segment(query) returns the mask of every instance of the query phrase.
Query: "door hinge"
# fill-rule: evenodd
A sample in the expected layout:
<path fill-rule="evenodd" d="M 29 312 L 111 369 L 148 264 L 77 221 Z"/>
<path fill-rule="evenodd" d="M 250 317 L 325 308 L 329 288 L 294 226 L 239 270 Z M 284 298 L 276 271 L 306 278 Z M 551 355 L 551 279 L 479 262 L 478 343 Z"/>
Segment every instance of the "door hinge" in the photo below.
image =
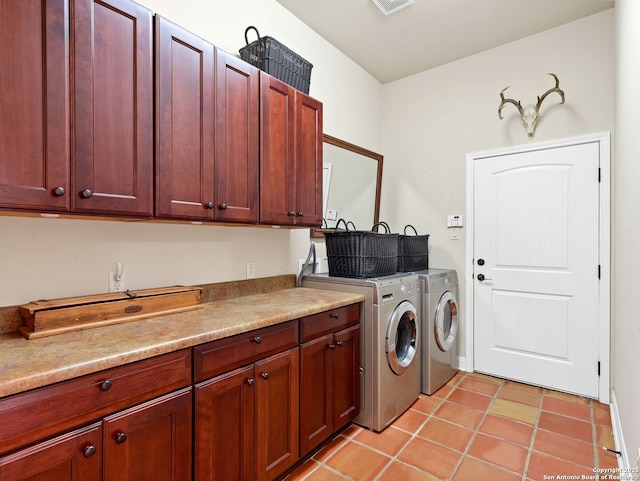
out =
<path fill-rule="evenodd" d="M 598 272 L 597 270 L 598 279 L 601 279 L 601 265 L 598 265 Z"/>
<path fill-rule="evenodd" d="M 600 184 L 601 180 L 601 168 L 598 168 L 598 181 Z"/>
<path fill-rule="evenodd" d="M 597 375 L 600 376 L 601 374 L 601 365 L 600 361 L 598 361 L 597 366 Z"/>

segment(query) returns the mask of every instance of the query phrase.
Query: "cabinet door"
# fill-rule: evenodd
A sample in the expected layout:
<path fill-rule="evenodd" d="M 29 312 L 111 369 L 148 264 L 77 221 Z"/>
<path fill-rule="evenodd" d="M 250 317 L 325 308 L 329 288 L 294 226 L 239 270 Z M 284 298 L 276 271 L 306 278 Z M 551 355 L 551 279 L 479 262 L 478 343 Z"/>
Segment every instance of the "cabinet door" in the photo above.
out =
<path fill-rule="evenodd" d="M 164 217 L 200 219 L 213 219 L 214 195 L 213 177 L 214 173 L 214 46 L 162 17 L 155 15 L 156 123 L 156 216 Z"/>
<path fill-rule="evenodd" d="M 237 481 L 250 481 L 254 480 L 255 428 L 255 389 L 254 366 L 252 365 L 232 371 L 195 385 L 195 481 L 216 481 L 220 480 Z"/>
<path fill-rule="evenodd" d="M 69 197 L 69 143 L 70 133 L 68 80 L 69 68 L 69 48 L 67 31 L 69 18 L 68 0 L 30 1 L 5 1 L 0 4 L 0 152 L 0 208 L 20 208 L 44 210 L 69 210 Z"/>
<path fill-rule="evenodd" d="M 215 215 L 215 220 L 254 223 L 258 221 L 259 117 L 259 70 L 247 63 L 219 49 L 216 49 L 216 100 Z"/>
<path fill-rule="evenodd" d="M 256 481 L 262 481 L 271 480 L 282 474 L 299 459 L 299 351 L 297 347 L 257 362 L 255 366 L 256 372 L 256 464 Z"/>
<path fill-rule="evenodd" d="M 190 387 L 155 399 L 104 419 L 104 481 L 187 481 L 191 479 L 192 433 L 192 396 Z"/>
<path fill-rule="evenodd" d="M 359 377 L 360 355 L 360 329 L 357 325 L 337 332 L 334 336 L 335 347 L 334 352 L 333 395 L 334 405 L 333 410 L 334 416 L 333 425 L 335 431 L 346 425 L 357 416 L 360 410 L 360 381 Z"/>
<path fill-rule="evenodd" d="M 0 481 L 100 481 L 102 477 L 102 423 L 97 423 L 92 425 L 35 445 L 17 452 L 0 458 Z"/>
<path fill-rule="evenodd" d="M 321 226 L 323 214 L 323 188 L 322 184 L 323 168 L 322 142 L 323 126 L 322 103 L 300 92 L 296 92 L 296 179 L 295 183 L 296 191 L 296 225 Z"/>
<path fill-rule="evenodd" d="M 305 455 L 327 438 L 333 433 L 333 354 L 330 346 L 335 346 L 332 333 L 300 345 L 300 454 Z"/>
<path fill-rule="evenodd" d="M 295 146 L 294 142 L 295 124 L 295 89 L 280 81 L 262 72 L 261 77 L 260 103 L 261 129 L 260 145 L 260 222 L 280 225 L 295 225 L 297 213 L 295 199 Z"/>
<path fill-rule="evenodd" d="M 151 12 L 128 0 L 73 0 L 72 51 L 72 74 L 75 140 L 72 151 L 73 173 L 72 210 L 80 212 L 148 216 L 152 215 L 153 199 L 153 102 Z"/>

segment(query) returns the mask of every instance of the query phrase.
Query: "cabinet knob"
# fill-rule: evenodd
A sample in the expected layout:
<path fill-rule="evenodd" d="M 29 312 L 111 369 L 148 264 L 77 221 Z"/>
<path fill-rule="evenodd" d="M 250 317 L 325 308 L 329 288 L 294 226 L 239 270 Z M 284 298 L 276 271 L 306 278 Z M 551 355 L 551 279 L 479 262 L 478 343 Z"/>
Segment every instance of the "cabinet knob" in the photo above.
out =
<path fill-rule="evenodd" d="M 219 205 L 219 210 L 223 210 L 223 211 L 228 209 L 228 205 L 225 203 Z"/>
<path fill-rule="evenodd" d="M 337 341 L 336 344 L 336 346 L 341 347 L 343 346 L 343 342 L 341 341 Z"/>
<path fill-rule="evenodd" d="M 304 217 L 304 212 L 300 211 L 302 212 L 299 212 L 296 214 L 300 217 Z"/>
<path fill-rule="evenodd" d="M 123 444 L 127 439 L 127 434 L 123 432 L 118 432 L 115 437 L 115 440 L 116 444 Z"/>
<path fill-rule="evenodd" d="M 264 380 L 268 380 L 270 376 L 268 372 L 265 372 L 261 374 L 261 375 Z"/>
<path fill-rule="evenodd" d="M 334 350 L 336 346 L 334 345 L 336 344 L 329 344 L 327 347 L 329 348 L 327 349 Z"/>
<path fill-rule="evenodd" d="M 89 198 L 92 197 L 93 193 L 92 190 L 88 189 L 84 189 L 81 193 L 81 197 L 85 198 Z"/>
<path fill-rule="evenodd" d="M 328 315 L 332 318 L 337 319 L 339 318 L 339 315 L 336 313 L 331 313 Z"/>
<path fill-rule="evenodd" d="M 209 202 L 204 206 L 208 209 L 213 209 L 214 207 L 214 206 L 213 202 Z"/>
<path fill-rule="evenodd" d="M 291 217 L 296 216 L 296 212 L 294 211 L 289 211 L 291 212 L 287 212 L 287 215 Z"/>
<path fill-rule="evenodd" d="M 62 186 L 58 186 L 53 190 L 53 194 L 56 196 L 62 196 L 65 194 L 65 190 Z"/>
<path fill-rule="evenodd" d="M 253 386 L 255 383 L 255 379 L 251 378 L 250 377 L 247 381 L 247 383 L 249 386 Z"/>
<path fill-rule="evenodd" d="M 253 338 L 252 341 L 256 343 L 256 344 L 260 344 L 262 342 L 262 338 L 259 336 L 257 336 Z"/>
<path fill-rule="evenodd" d="M 97 450 L 96 446 L 90 444 L 86 446 L 83 451 L 83 456 L 86 458 L 88 458 L 94 455 L 97 451 Z"/>
<path fill-rule="evenodd" d="M 109 391 L 112 387 L 112 381 L 108 380 L 104 380 L 100 385 L 100 390 L 104 392 Z"/>

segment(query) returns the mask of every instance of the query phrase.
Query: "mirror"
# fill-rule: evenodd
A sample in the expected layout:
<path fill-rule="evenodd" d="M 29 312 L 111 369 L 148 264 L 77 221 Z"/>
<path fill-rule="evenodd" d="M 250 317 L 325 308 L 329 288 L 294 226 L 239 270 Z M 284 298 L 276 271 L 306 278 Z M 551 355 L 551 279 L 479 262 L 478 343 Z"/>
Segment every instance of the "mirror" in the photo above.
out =
<path fill-rule="evenodd" d="M 328 135 L 323 134 L 323 216 L 326 222 L 323 229 L 313 229 L 311 234 L 315 237 L 323 236 L 323 230 L 334 228 L 338 219 L 342 218 L 353 223 L 358 230 L 369 230 L 379 219 L 380 196 L 383 162 L 383 156 L 363 148 Z"/>

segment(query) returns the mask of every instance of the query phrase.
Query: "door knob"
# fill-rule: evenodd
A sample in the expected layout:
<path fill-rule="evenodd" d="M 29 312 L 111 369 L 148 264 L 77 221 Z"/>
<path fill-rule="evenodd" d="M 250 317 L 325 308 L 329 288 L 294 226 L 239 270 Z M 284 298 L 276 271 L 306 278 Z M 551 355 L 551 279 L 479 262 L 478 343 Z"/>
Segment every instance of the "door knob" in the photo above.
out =
<path fill-rule="evenodd" d="M 484 274 L 481 273 L 477 275 L 477 279 L 481 282 L 487 280 L 493 280 L 489 278 L 486 278 Z"/>

